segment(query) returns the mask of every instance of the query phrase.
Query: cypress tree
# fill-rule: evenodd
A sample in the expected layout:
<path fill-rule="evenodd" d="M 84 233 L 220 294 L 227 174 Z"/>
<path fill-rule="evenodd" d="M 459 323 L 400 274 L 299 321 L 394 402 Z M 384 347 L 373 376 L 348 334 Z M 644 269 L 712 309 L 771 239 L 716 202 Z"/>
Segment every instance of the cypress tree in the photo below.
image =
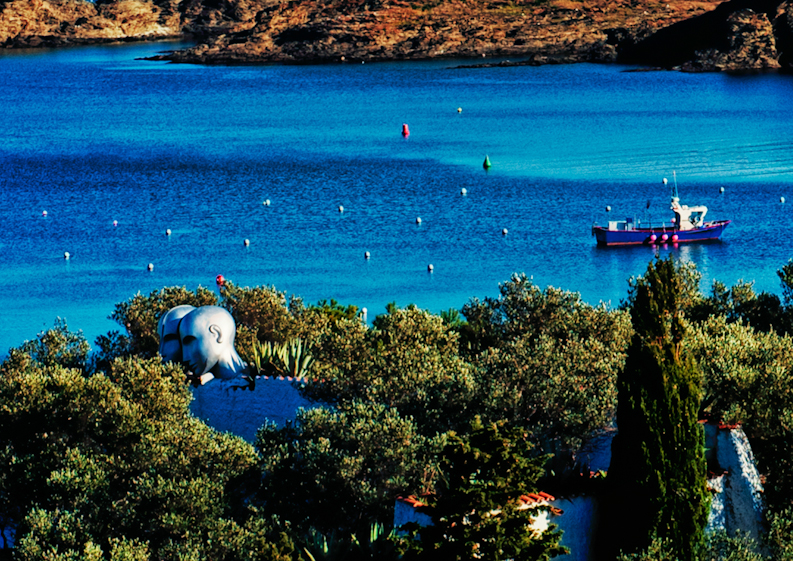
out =
<path fill-rule="evenodd" d="M 633 552 L 645 548 L 654 536 L 669 539 L 680 561 L 690 561 L 702 542 L 709 506 L 706 484 L 706 464 L 704 456 L 704 430 L 697 420 L 701 397 L 702 374 L 693 360 L 680 352 L 685 332 L 681 306 L 682 288 L 680 276 L 671 258 L 649 263 L 646 275 L 633 283 L 629 301 L 634 331 L 624 371 L 618 377 L 618 397 L 617 420 L 619 431 L 612 444 L 612 458 L 607 480 L 608 495 L 604 497 L 603 525 L 599 539 L 601 557 L 613 559 L 618 551 Z"/>

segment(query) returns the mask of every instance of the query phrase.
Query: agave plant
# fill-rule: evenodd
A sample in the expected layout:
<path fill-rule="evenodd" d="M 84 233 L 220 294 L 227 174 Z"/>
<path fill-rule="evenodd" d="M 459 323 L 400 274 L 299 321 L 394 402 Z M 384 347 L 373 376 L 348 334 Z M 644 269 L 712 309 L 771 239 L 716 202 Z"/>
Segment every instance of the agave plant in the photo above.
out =
<path fill-rule="evenodd" d="M 356 534 L 345 534 L 334 531 L 326 535 L 312 527 L 304 536 L 305 547 L 302 549 L 311 561 L 394 561 L 400 558 L 396 545 L 394 531 L 386 532 L 384 525 L 380 523 L 372 523 L 369 528 L 368 538 L 357 539 Z"/>
<path fill-rule="evenodd" d="M 290 376 L 300 378 L 307 376 L 314 361 L 309 348 L 301 339 L 297 338 L 284 343 L 262 342 L 254 342 L 252 350 L 252 358 L 258 372 L 265 375 L 273 375 Z"/>

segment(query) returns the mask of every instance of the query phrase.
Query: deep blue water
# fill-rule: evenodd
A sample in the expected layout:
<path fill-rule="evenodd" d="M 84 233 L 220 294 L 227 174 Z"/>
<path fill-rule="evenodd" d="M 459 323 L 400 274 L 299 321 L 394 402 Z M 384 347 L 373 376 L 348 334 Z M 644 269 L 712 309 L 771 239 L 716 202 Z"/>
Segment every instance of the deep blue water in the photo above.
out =
<path fill-rule="evenodd" d="M 698 264 L 706 290 L 714 278 L 730 284 L 742 278 L 756 281 L 756 289 L 780 292 L 776 271 L 793 256 L 790 227 L 793 210 L 793 77 L 774 75 L 736 76 L 624 71 L 625 67 L 589 65 L 471 69 L 452 68 L 467 61 L 308 66 L 202 67 L 135 60 L 174 46 L 170 44 L 0 53 L 0 220 L 0 311 L 0 355 L 65 316 L 71 329 L 82 329 L 90 340 L 116 326 L 107 318 L 116 302 L 169 285 L 212 286 L 218 273 L 240 285 L 270 285 L 311 302 L 330 298 L 368 308 L 370 319 L 392 301 L 415 304 L 433 311 L 461 307 L 471 297 L 493 296 L 513 272 L 526 272 L 538 283 L 580 292 L 586 301 L 616 304 L 627 295 L 627 278 L 643 272 L 654 251 L 650 248 L 600 249 L 590 234 L 592 223 L 634 216 L 644 219 L 648 199 L 652 220 L 669 219 L 669 193 L 660 180 L 676 171 L 683 203 L 709 205 L 709 217 L 733 219 L 721 243 L 660 249 Z M 494 165 L 487 174 L 481 166 L 486 154 Z M 409 123 L 411 137 L 401 138 L 402 123 Z"/>

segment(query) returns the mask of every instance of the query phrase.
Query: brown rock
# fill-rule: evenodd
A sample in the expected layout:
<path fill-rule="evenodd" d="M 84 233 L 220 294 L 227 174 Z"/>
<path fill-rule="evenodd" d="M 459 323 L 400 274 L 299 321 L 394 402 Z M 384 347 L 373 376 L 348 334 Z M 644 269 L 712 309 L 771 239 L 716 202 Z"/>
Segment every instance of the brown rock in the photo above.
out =
<path fill-rule="evenodd" d="M 696 52 L 693 60 L 684 64 L 681 69 L 692 71 L 731 71 L 779 68 L 777 48 L 772 26 L 766 14 L 762 13 L 758 14 L 749 9 L 734 12 L 727 17 L 728 31 L 728 46 L 725 50 L 712 49 Z"/>

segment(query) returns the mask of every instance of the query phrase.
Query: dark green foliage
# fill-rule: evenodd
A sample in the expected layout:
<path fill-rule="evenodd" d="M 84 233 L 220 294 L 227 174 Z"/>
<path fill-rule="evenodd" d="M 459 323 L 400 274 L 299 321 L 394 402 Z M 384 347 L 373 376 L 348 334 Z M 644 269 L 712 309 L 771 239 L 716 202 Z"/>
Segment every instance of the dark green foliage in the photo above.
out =
<path fill-rule="evenodd" d="M 368 327 L 354 314 L 350 317 L 349 312 L 354 306 L 345 307 L 346 312 L 340 313 L 336 308 L 319 305 L 306 307 L 294 306 L 290 308 L 298 324 L 298 334 L 311 348 L 311 353 L 315 360 L 312 371 L 315 378 L 336 378 L 340 372 L 346 372 L 363 362 L 367 353 L 365 340 Z"/>
<path fill-rule="evenodd" d="M 756 295 L 753 289 L 753 284 L 741 281 L 731 288 L 727 288 L 724 284 L 718 281 L 714 281 L 710 296 L 699 300 L 686 314 L 694 321 L 703 321 L 712 316 L 717 315 L 724 316 L 729 322 L 742 321 L 759 331 L 765 332 L 774 331 L 778 333 L 783 333 L 788 330 L 788 315 L 782 305 L 778 296 L 765 292 Z"/>
<path fill-rule="evenodd" d="M 221 290 L 222 301 L 221 305 L 231 313 L 237 324 L 238 328 L 246 328 L 255 333 L 259 341 L 283 342 L 297 336 L 297 323 L 290 310 L 290 306 L 285 293 L 277 291 L 274 287 L 238 287 L 227 280 Z M 299 301 L 295 300 L 290 304 L 294 306 L 300 306 Z"/>
<path fill-rule="evenodd" d="M 728 536 L 722 532 L 707 536 L 703 545 L 696 549 L 690 559 L 694 561 L 763 561 L 768 559 L 759 553 L 761 546 L 749 537 L 739 534 L 733 537 Z M 638 553 L 627 555 L 623 554 L 618 557 L 618 561 L 677 561 L 681 559 L 677 553 L 672 540 L 655 538 L 646 549 Z M 784 557 L 774 557 L 778 561 L 783 561 Z"/>
<path fill-rule="evenodd" d="M 523 274 L 515 274 L 509 281 L 500 285 L 500 294 L 498 298 L 486 298 L 482 301 L 475 298 L 464 306 L 463 311 L 470 328 L 468 341 L 472 350 L 478 351 L 497 346 L 522 338 L 537 339 L 544 335 L 553 338 L 568 339 L 576 337 L 581 339 L 594 338 L 620 338 L 625 335 L 613 329 L 617 314 L 611 312 L 604 306 L 593 307 L 582 301 L 580 294 L 551 287 L 542 290 Z"/>
<path fill-rule="evenodd" d="M 459 310 L 452 308 L 440 311 L 440 316 L 444 323 L 446 325 L 459 332 L 462 329 L 467 325 L 467 323 Z"/>
<path fill-rule="evenodd" d="M 355 347 L 343 355 L 347 362 L 336 361 L 334 369 L 324 371 L 325 379 L 309 385 L 308 392 L 314 398 L 332 403 L 350 403 L 356 400 L 368 403 L 377 403 L 397 409 L 403 417 L 412 416 L 421 433 L 430 436 L 464 424 L 470 416 L 468 410 L 474 395 L 474 379 L 471 367 L 458 354 L 458 335 L 441 321 L 439 317 L 411 306 L 405 309 L 392 309 L 391 313 L 378 316 L 374 322 L 374 328 L 356 332 Z"/>
<path fill-rule="evenodd" d="M 217 304 L 217 298 L 213 292 L 205 288 L 199 287 L 194 293 L 183 287 L 167 287 L 144 296 L 139 293 L 125 302 L 117 304 L 110 318 L 122 326 L 128 334 L 128 347 L 122 356 L 133 354 L 145 358 L 157 356 L 159 341 L 157 330 L 158 321 L 165 312 L 178 305 L 191 305 L 196 307 Z M 117 338 L 111 333 L 100 345 L 105 352 L 114 347 L 117 353 L 119 347 Z"/>
<path fill-rule="evenodd" d="M 768 540 L 768 545 L 774 561 L 789 561 L 793 560 L 793 507 L 788 507 L 771 514 L 768 518 L 769 525 Z"/>
<path fill-rule="evenodd" d="M 793 306 L 793 258 L 788 263 L 783 266 L 777 273 L 782 284 L 783 296 L 783 301 L 786 306 Z"/>
<path fill-rule="evenodd" d="M 701 366 L 704 376 L 704 390 L 702 411 L 711 418 L 732 423 L 742 423 L 748 435 L 766 438 L 782 435 L 784 426 L 792 426 L 784 419 L 793 413 L 793 388 L 790 382 L 793 369 L 793 340 L 788 336 L 782 336 L 772 332 L 759 332 L 741 322 L 730 323 L 722 315 L 691 326 L 684 343 L 685 352 L 690 353 Z"/>
<path fill-rule="evenodd" d="M 404 541 L 405 559 L 435 559 L 468 561 L 476 559 L 501 560 L 545 560 L 568 551 L 559 545 L 561 533 L 551 528 L 543 532 L 529 528 L 532 520 L 542 509 L 519 509 L 521 495 L 537 491 L 536 484 L 542 474 L 546 457 L 533 454 L 523 429 L 502 423 L 483 424 L 477 418 L 472 424 L 470 433 L 464 436 L 451 433 L 442 454 L 441 467 L 442 474 L 436 486 L 435 493 L 421 498 L 428 505 L 419 509 L 432 517 L 433 525 L 416 529 L 418 540 L 409 538 Z"/>
<path fill-rule="evenodd" d="M 524 275 L 517 275 L 502 285 L 499 299 L 473 300 L 463 308 L 470 327 L 462 329 L 462 337 L 469 336 L 468 351 L 478 350 L 475 355 L 465 354 L 476 367 L 479 412 L 484 418 L 494 420 L 505 419 L 524 425 L 546 450 L 573 449 L 590 433 L 607 425 L 613 418 L 616 401 L 616 378 L 624 363 L 625 353 L 631 332 L 628 313 L 608 310 L 605 306 L 592 307 L 581 300 L 580 295 L 551 288 L 542 291 Z"/>
<path fill-rule="evenodd" d="M 295 424 L 278 430 L 274 425 L 265 425 L 258 434 L 257 445 L 263 458 L 265 477 L 261 495 L 269 511 L 278 513 L 303 528 L 313 527 L 326 534 L 339 530 L 349 533 L 372 521 L 390 523 L 393 516 L 393 501 L 399 493 L 422 491 L 430 484 L 436 473 L 435 456 L 442 446 L 443 437 L 428 438 L 421 435 L 413 421 L 382 405 L 354 402 L 340 405 L 336 412 L 321 408 L 301 411 Z"/>
<path fill-rule="evenodd" d="M 310 309 L 314 309 L 320 312 L 332 320 L 337 321 L 342 319 L 351 320 L 356 319 L 358 312 L 358 307 L 353 305 L 344 306 L 338 303 L 334 298 L 329 301 L 325 300 L 320 300 L 315 306 L 309 306 Z"/>
<path fill-rule="evenodd" d="M 0 366 L 0 511 L 19 522 L 17 555 L 22 559 L 56 558 L 61 559 L 179 559 L 192 558 L 231 559 L 247 558 L 280 560 L 291 559 L 292 544 L 286 533 L 239 500 L 245 487 L 258 479 L 258 459 L 253 448 L 236 437 L 218 434 L 188 413 L 189 394 L 182 371 L 172 365 L 163 366 L 158 359 L 145 361 L 139 359 L 117 360 L 107 374 L 86 375 L 78 370 L 42 364 L 18 353 Z"/>
<path fill-rule="evenodd" d="M 331 532 L 328 536 L 313 528 L 308 531 L 304 537 L 303 551 L 310 561 L 395 561 L 401 558 L 397 548 L 398 540 L 393 531 L 387 532 L 383 524 L 373 523 L 355 533 Z"/>
<path fill-rule="evenodd" d="M 618 402 L 617 419 L 619 431 L 612 444 L 612 458 L 607 482 L 608 494 L 605 498 L 604 530 L 600 537 L 601 545 L 612 555 L 620 550 L 634 552 L 648 546 L 653 536 L 669 540 L 673 551 L 683 561 L 691 560 L 702 542 L 709 504 L 706 486 L 703 429 L 697 422 L 701 398 L 702 375 L 691 356 L 681 352 L 686 327 L 681 312 L 680 296 L 683 291 L 678 272 L 671 258 L 650 263 L 644 277 L 635 281 L 630 292 L 631 317 L 635 331 L 624 370 L 618 378 Z"/>
<path fill-rule="evenodd" d="M 90 346 L 81 332 L 74 333 L 69 330 L 65 320 L 57 318 L 53 328 L 38 334 L 37 339 L 26 341 L 17 349 L 9 351 L 13 354 L 20 353 L 27 355 L 34 361 L 44 366 L 60 365 L 66 368 L 75 368 L 81 370 L 86 370 L 88 366 L 88 354 L 90 350 Z"/>

